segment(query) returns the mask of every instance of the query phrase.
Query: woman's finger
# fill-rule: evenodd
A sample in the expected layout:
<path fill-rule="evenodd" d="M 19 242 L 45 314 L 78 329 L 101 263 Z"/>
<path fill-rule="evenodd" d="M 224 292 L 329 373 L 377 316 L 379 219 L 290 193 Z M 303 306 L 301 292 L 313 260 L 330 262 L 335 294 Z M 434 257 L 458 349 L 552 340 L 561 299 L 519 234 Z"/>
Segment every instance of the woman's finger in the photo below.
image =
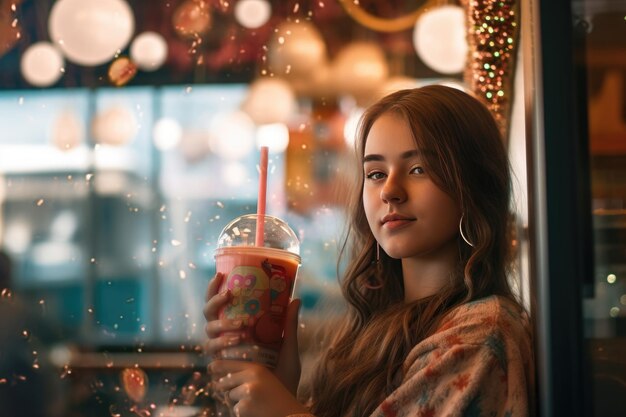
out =
<path fill-rule="evenodd" d="M 216 273 L 212 280 L 209 283 L 207 287 L 207 293 L 206 291 L 205 301 L 208 301 L 210 299 L 219 292 L 220 287 L 224 277 L 222 273 Z"/>
<path fill-rule="evenodd" d="M 224 332 L 240 330 L 242 326 L 243 322 L 241 319 L 236 319 L 232 320 L 226 319 L 222 319 L 218 320 L 214 320 L 209 322 L 205 325 L 205 332 L 209 338 L 215 338 L 219 336 Z"/>
<path fill-rule="evenodd" d="M 252 401 L 248 400 L 247 398 L 243 398 L 235 403 L 233 410 L 235 416 L 246 416 L 253 415 L 254 410 L 255 410 L 255 406 Z M 256 408 L 258 411 L 258 406 Z"/>
<path fill-rule="evenodd" d="M 219 360 L 219 359 L 211 362 L 208 366 L 208 370 L 211 374 L 219 379 L 221 377 L 229 374 L 229 373 L 233 374 L 257 367 L 262 367 L 264 366 L 251 362 L 247 361 L 229 360 Z"/>
<path fill-rule="evenodd" d="M 224 392 L 233 390 L 235 388 L 245 384 L 246 382 L 245 372 L 238 372 L 236 373 L 228 373 L 218 378 L 214 383 L 214 389 Z M 234 401 L 235 398 L 231 396 Z"/>
<path fill-rule="evenodd" d="M 251 394 L 248 384 L 244 383 L 229 389 L 228 396 L 231 401 L 238 403 L 245 399 L 249 398 Z"/>
<path fill-rule="evenodd" d="M 241 343 L 242 339 L 241 335 L 233 334 L 228 334 L 216 338 L 210 339 L 205 343 L 205 353 L 211 356 L 215 356 L 220 351 L 227 348 L 239 345 Z"/>
<path fill-rule="evenodd" d="M 207 321 L 213 321 L 218 319 L 218 314 L 220 309 L 226 305 L 230 300 L 232 296 L 231 291 L 226 291 L 217 294 L 211 297 L 205 304 L 203 311 L 204 316 Z"/>

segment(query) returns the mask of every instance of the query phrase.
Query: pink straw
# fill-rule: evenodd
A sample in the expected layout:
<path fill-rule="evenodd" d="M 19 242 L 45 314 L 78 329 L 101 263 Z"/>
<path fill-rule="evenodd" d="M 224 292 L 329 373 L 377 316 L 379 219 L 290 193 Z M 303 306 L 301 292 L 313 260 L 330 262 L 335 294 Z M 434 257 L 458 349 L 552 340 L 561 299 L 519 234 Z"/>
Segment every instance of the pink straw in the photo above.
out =
<path fill-rule="evenodd" d="M 267 177 L 268 159 L 268 147 L 263 145 L 260 149 L 261 152 L 260 157 L 260 165 L 259 163 L 260 172 L 258 194 L 257 210 L 256 239 L 255 245 L 260 247 L 264 246 L 264 220 L 266 208 Z"/>

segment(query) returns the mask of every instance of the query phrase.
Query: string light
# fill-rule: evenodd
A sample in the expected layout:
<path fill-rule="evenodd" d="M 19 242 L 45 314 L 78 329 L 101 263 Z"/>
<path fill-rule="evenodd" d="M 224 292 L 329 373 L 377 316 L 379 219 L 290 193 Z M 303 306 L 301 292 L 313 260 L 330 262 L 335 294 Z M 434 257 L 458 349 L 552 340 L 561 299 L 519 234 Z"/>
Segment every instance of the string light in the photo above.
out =
<path fill-rule="evenodd" d="M 466 67 L 465 80 L 469 87 L 475 94 L 483 99 L 494 115 L 503 133 L 507 132 L 508 128 L 507 124 L 512 98 L 512 81 L 514 72 L 517 47 L 519 14 L 517 0 L 462 0 L 467 9 L 468 42 L 470 49 L 469 63 Z"/>

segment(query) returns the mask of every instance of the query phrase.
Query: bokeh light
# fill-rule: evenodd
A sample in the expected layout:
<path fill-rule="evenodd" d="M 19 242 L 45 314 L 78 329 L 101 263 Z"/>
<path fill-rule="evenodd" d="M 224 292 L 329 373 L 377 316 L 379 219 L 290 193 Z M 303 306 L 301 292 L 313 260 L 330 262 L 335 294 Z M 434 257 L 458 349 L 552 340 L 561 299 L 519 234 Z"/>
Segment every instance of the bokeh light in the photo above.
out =
<path fill-rule="evenodd" d="M 224 181 L 226 185 L 234 187 L 239 186 L 245 183 L 247 179 L 248 175 L 247 169 L 241 162 L 231 161 L 222 167 L 221 177 Z"/>
<path fill-rule="evenodd" d="M 119 57 L 113 61 L 109 67 L 108 74 L 109 79 L 112 84 L 119 87 L 126 85 L 137 73 L 137 66 L 127 57 Z"/>
<path fill-rule="evenodd" d="M 103 64 L 113 58 L 118 52 L 126 47 L 134 31 L 134 16 L 130 7 L 124 0 L 59 0 L 53 6 L 49 18 L 49 31 L 50 37 L 61 50 L 68 60 L 81 65 L 92 66 Z"/>
<path fill-rule="evenodd" d="M 54 146 L 61 150 L 66 151 L 73 149 L 80 145 L 83 140 L 83 127 L 77 115 L 71 111 L 64 111 L 55 120 L 52 129 L 51 141 Z"/>
<path fill-rule="evenodd" d="M 258 79 L 251 84 L 247 97 L 242 105 L 242 110 L 247 113 L 254 122 L 259 125 L 275 123 L 287 123 L 295 111 L 297 106 L 295 94 L 288 83 L 281 79 L 264 77 Z"/>
<path fill-rule="evenodd" d="M 154 71 L 160 68 L 166 60 L 168 51 L 167 44 L 163 36 L 155 32 L 148 31 L 142 33 L 135 38 L 131 44 L 130 51 L 130 55 L 134 63 L 141 69 L 145 71 Z"/>
<path fill-rule="evenodd" d="M 257 127 L 256 141 L 257 147 L 267 146 L 269 148 L 269 152 L 274 153 L 281 153 L 285 151 L 289 144 L 289 131 L 287 126 L 282 123 L 273 123 L 259 126 Z"/>
<path fill-rule="evenodd" d="M 22 56 L 20 64 L 21 72 L 27 82 L 35 86 L 44 87 L 54 84 L 62 75 L 64 61 L 62 55 L 56 47 L 48 42 L 38 42 L 28 47 Z"/>
<path fill-rule="evenodd" d="M 172 18 L 175 31 L 183 38 L 195 38 L 203 35 L 207 33 L 211 27 L 212 19 L 209 8 L 208 2 L 204 0 L 188 0 L 179 5 Z"/>
<path fill-rule="evenodd" d="M 156 122 L 153 131 L 153 138 L 155 146 L 162 151 L 166 151 L 175 148 L 181 141 L 183 133 L 183 129 L 176 120 L 168 118 L 162 118 Z"/>
<path fill-rule="evenodd" d="M 253 29 L 263 26 L 268 21 L 271 16 L 271 5 L 265 0 L 240 0 L 235 4 L 234 14 L 237 21 L 239 23 L 246 28 Z"/>
<path fill-rule="evenodd" d="M 466 37 L 465 11 L 461 6 L 445 5 L 431 10 L 423 14 L 417 21 L 414 28 L 413 37 L 414 46 L 418 55 L 425 64 L 436 71 L 446 74 L 459 73 L 464 69 L 467 60 L 468 48 Z"/>
<path fill-rule="evenodd" d="M 138 368 L 126 368 L 121 373 L 121 382 L 125 392 L 131 400 L 137 403 L 141 402 L 145 397 L 148 383 L 148 377 L 142 369 Z"/>
<path fill-rule="evenodd" d="M 361 106 L 375 98 L 375 94 L 388 77 L 389 70 L 386 58 L 384 52 L 378 44 L 367 42 L 354 42 L 349 44 L 341 50 L 339 52 L 333 63 L 332 76 L 335 88 L 340 92 L 344 94 L 349 94 L 355 97 Z"/>
<path fill-rule="evenodd" d="M 209 142 L 209 146 L 212 152 L 227 160 L 237 160 L 246 156 L 252 151 L 254 147 L 255 125 L 249 116 L 240 110 L 228 113 L 219 113 L 215 115 L 210 122 L 209 131 L 210 135 Z"/>
<path fill-rule="evenodd" d="M 326 45 L 317 28 L 311 23 L 303 21 L 291 22 L 280 23 L 274 34 L 268 47 L 268 57 L 269 69 L 273 74 L 290 79 L 301 79 L 310 77 L 320 66 L 325 64 L 327 59 Z"/>
<path fill-rule="evenodd" d="M 124 145 L 133 140 L 137 133 L 138 125 L 132 112 L 124 107 L 116 106 L 105 110 L 95 116 L 92 125 L 92 132 L 95 139 L 98 143 L 115 146 Z"/>

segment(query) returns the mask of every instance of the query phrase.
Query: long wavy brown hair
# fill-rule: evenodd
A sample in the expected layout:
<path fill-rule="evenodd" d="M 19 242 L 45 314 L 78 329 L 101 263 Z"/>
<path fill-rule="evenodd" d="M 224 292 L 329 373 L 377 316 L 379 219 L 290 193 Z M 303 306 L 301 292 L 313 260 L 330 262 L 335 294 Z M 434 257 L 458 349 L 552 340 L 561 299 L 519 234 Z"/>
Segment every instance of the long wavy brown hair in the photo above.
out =
<path fill-rule="evenodd" d="M 495 294 L 515 300 L 508 279 L 511 257 L 510 221 L 511 179 L 509 162 L 497 124 L 488 109 L 474 97 L 454 88 L 434 85 L 415 89 L 398 91 L 383 98 L 366 110 L 361 120 L 356 146 L 361 181 L 350 203 L 351 220 L 339 260 L 348 259 L 341 287 L 348 304 L 347 318 L 321 358 L 312 378 L 310 403 L 312 412 L 318 417 L 367 417 L 399 384 L 405 371 L 402 364 L 412 348 L 435 331 L 443 316 L 454 307 L 465 302 Z M 401 260 L 390 258 L 380 249 L 380 260 L 376 261 L 376 242 L 367 222 L 363 204 L 363 154 L 366 140 L 373 123 L 383 114 L 389 112 L 398 115 L 410 125 L 417 147 L 422 151 L 425 166 L 435 184 L 454 199 L 462 210 L 464 234 L 475 246 L 469 246 L 458 236 L 458 262 L 454 279 L 435 295 L 408 303 L 404 301 Z"/>

